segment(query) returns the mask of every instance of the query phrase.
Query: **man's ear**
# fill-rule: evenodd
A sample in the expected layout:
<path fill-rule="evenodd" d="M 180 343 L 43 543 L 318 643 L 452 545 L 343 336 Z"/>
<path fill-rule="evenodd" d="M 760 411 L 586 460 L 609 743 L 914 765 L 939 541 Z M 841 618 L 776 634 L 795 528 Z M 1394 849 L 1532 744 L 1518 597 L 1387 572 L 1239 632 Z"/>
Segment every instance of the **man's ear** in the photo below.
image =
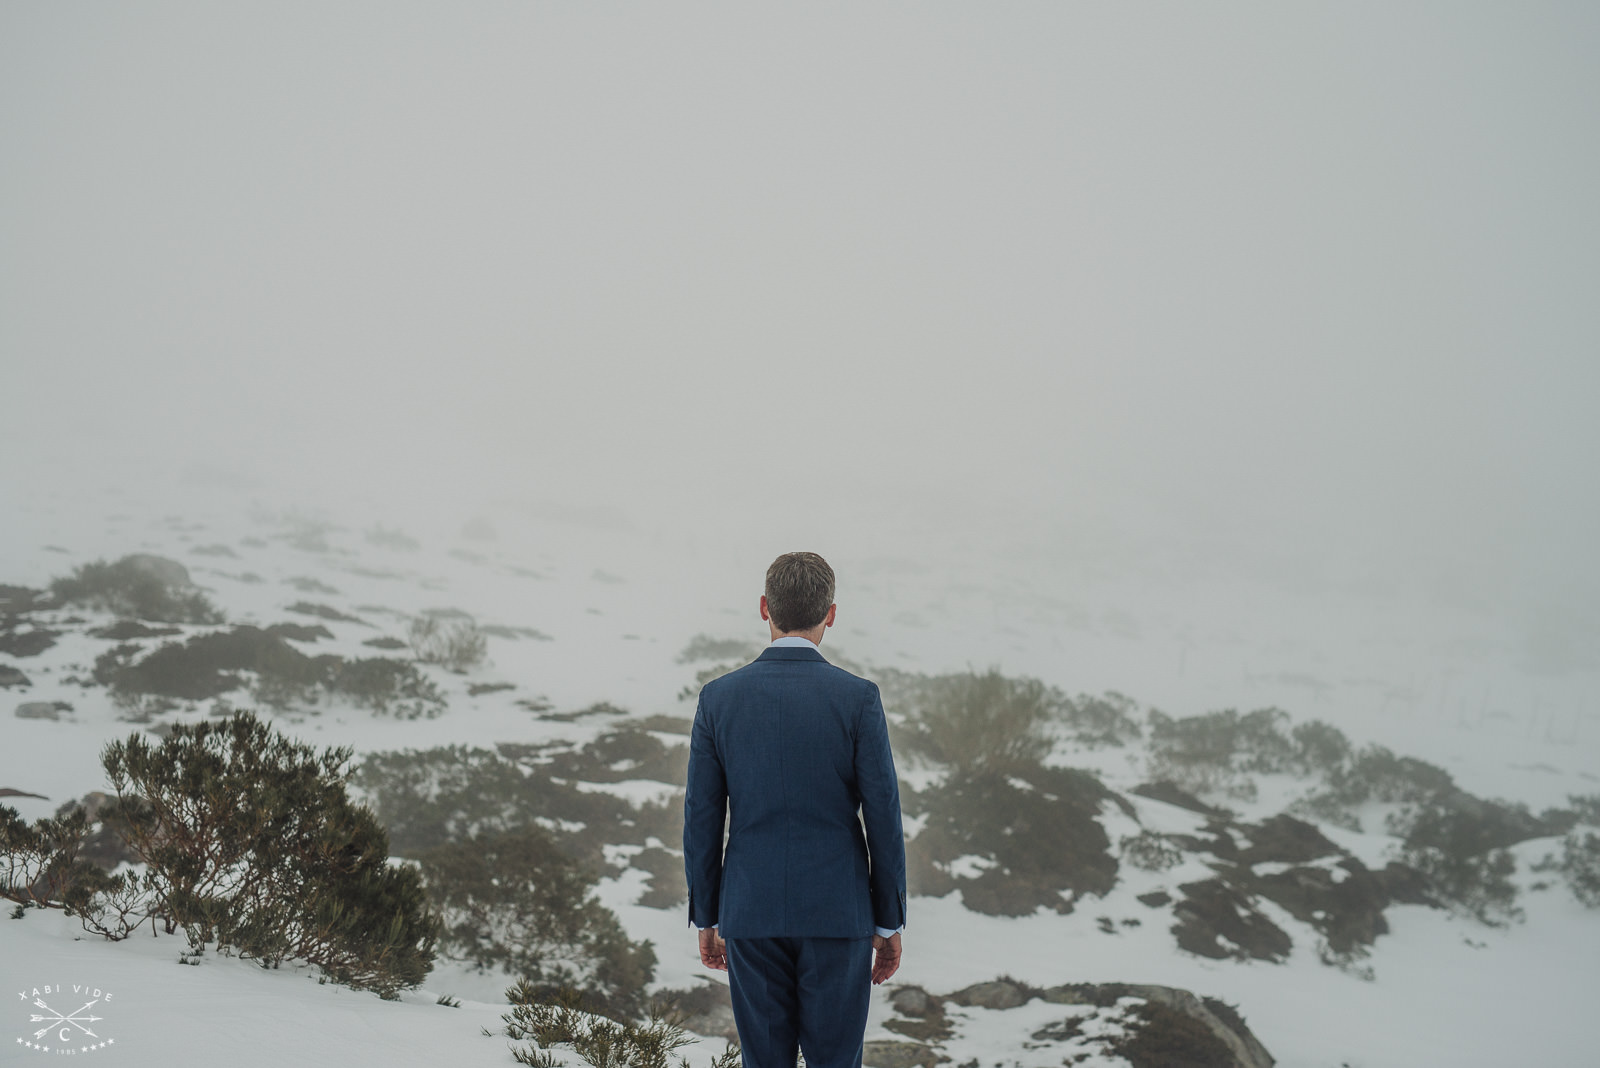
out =
<path fill-rule="evenodd" d="M 770 616 L 766 597 L 762 595 L 759 602 L 759 608 L 760 616 L 763 621 L 770 621 Z"/>
<path fill-rule="evenodd" d="M 823 627 L 831 627 L 834 625 L 837 611 L 837 603 L 830 606 L 823 622 Z"/>

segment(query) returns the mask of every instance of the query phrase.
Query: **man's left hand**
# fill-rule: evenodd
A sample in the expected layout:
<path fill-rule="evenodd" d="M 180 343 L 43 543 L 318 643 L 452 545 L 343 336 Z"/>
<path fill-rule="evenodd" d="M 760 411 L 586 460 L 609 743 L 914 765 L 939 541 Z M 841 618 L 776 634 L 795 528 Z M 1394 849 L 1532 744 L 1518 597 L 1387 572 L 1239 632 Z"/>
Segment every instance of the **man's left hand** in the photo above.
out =
<path fill-rule="evenodd" d="M 706 928 L 699 931 L 699 948 L 701 961 L 705 967 L 715 970 L 728 971 L 725 943 L 716 928 Z"/>
<path fill-rule="evenodd" d="M 874 955 L 871 977 L 872 984 L 881 984 L 891 977 L 899 968 L 902 951 L 901 933 L 897 932 L 890 937 L 874 935 L 873 939 Z"/>

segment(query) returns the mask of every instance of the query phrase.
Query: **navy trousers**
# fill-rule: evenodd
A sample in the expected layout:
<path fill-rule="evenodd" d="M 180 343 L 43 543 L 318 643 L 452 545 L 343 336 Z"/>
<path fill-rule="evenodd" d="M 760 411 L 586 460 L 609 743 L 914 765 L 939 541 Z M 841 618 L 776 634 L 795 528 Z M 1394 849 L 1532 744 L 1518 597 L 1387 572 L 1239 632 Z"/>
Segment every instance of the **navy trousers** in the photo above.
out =
<path fill-rule="evenodd" d="M 726 940 L 732 1006 L 739 1035 L 744 1068 L 795 1068 L 798 1050 L 803 1050 L 808 1068 L 861 1068 L 871 986 L 872 938 L 755 938 Z"/>

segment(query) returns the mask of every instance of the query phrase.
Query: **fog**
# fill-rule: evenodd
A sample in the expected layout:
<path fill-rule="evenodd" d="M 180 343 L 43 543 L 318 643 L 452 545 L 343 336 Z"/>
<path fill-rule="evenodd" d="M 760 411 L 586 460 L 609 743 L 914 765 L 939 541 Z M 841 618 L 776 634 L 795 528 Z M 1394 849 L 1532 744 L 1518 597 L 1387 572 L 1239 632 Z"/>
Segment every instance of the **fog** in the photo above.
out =
<path fill-rule="evenodd" d="M 1581 680 L 1600 668 L 1600 478 L 1600 298 L 1599 14 L 1589 5 L 884 5 L 880 6 L 8 3 L 0 15 L 0 366 L 8 402 L 0 440 L 9 507 L 42 494 L 177 492 L 341 501 L 357 519 L 432 508 L 457 523 L 491 500 L 617 522 L 711 546 L 737 536 L 756 560 L 802 544 L 938 569 L 949 555 L 1065 590 L 1092 571 L 1103 603 L 1133 610 L 1198 577 L 1213 584 L 1183 611 L 1214 614 L 1216 591 L 1277 591 L 1253 623 L 1259 640 L 1306 616 L 1353 639 L 1391 617 L 1394 597 L 1501 626 L 1519 671 Z"/>

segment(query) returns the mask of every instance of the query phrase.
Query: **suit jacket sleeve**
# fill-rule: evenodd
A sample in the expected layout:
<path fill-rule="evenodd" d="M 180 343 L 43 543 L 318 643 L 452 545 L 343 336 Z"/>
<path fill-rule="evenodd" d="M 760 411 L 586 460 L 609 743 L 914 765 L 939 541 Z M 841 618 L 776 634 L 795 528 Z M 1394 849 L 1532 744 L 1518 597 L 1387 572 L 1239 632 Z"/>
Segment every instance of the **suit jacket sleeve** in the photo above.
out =
<path fill-rule="evenodd" d="M 684 848 L 690 924 L 702 928 L 718 924 L 726 812 L 727 790 L 725 772 L 717 752 L 710 717 L 702 700 L 697 706 L 692 729 L 684 808 Z"/>
<path fill-rule="evenodd" d="M 898 930 L 906 924 L 906 861 L 897 776 L 890 747 L 886 718 L 878 687 L 872 684 L 869 697 L 861 713 L 856 734 L 855 766 L 870 863 L 870 893 L 875 927 Z"/>

